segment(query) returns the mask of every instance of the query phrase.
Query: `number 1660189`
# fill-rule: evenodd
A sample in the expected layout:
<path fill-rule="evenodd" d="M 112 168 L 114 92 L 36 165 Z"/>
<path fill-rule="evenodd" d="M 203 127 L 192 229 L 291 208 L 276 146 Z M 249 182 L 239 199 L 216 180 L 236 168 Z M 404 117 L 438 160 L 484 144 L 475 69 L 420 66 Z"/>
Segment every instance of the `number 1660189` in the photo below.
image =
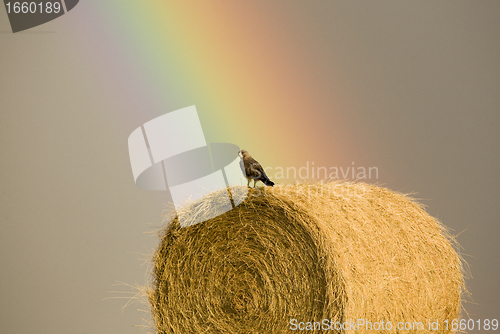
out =
<path fill-rule="evenodd" d="M 45 4 L 42 2 L 38 3 L 34 2 L 13 2 L 15 3 L 7 2 L 6 6 L 8 14 L 14 13 L 16 14 L 21 13 L 25 14 L 46 13 L 48 14 L 53 13 L 59 13 L 61 10 L 61 4 L 58 2 L 46 2 Z"/>

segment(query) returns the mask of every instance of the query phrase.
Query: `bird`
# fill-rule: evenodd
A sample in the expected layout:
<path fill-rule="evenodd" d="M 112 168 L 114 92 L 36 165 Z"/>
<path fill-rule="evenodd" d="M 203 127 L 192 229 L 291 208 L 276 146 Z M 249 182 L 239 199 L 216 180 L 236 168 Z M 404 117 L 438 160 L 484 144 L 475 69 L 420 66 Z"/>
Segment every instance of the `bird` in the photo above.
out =
<path fill-rule="evenodd" d="M 254 189 L 255 187 L 255 183 L 259 181 L 263 182 L 266 186 L 274 186 L 274 182 L 271 181 L 265 173 L 263 167 L 245 150 L 241 150 L 237 153 L 241 157 L 240 164 L 241 170 L 248 181 L 247 186 L 250 187 L 250 181 L 253 180 L 254 182 Z"/>

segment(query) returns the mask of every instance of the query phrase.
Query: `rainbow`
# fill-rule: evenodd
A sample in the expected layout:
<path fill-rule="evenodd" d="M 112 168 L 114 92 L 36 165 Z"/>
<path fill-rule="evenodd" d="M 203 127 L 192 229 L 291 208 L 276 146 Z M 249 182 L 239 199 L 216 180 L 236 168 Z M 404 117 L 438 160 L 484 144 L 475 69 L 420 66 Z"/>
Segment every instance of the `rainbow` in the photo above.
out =
<path fill-rule="evenodd" d="M 131 1 L 81 2 L 76 9 L 84 12 L 74 16 L 75 25 L 71 32 L 78 35 L 79 53 L 84 55 L 97 80 L 101 83 L 118 118 L 123 119 L 129 132 L 143 123 L 164 113 L 192 105 L 196 105 L 207 141 L 233 143 L 247 150 L 266 165 L 304 165 L 306 161 L 325 155 L 325 150 L 341 158 L 347 156 L 347 151 L 355 149 L 347 138 L 343 129 L 345 102 L 332 94 L 332 89 L 322 86 L 316 77 L 320 70 L 305 60 L 300 37 L 296 36 L 298 29 L 291 17 L 270 15 L 277 12 L 276 3 L 245 1 L 167 1 L 163 0 Z M 325 131 L 333 133 L 332 137 L 325 137 Z M 340 133 L 345 141 L 337 141 Z M 295 152 L 307 152 L 299 156 Z"/>

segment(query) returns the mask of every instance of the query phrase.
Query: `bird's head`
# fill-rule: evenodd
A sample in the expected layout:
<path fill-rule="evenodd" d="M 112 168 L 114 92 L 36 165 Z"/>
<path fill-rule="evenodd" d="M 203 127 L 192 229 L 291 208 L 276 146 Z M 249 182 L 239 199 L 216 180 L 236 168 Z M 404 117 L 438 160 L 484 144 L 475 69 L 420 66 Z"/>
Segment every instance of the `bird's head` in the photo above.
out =
<path fill-rule="evenodd" d="M 242 158 L 246 156 L 247 154 L 248 156 L 248 152 L 245 150 L 240 150 L 238 153 L 238 155 Z"/>

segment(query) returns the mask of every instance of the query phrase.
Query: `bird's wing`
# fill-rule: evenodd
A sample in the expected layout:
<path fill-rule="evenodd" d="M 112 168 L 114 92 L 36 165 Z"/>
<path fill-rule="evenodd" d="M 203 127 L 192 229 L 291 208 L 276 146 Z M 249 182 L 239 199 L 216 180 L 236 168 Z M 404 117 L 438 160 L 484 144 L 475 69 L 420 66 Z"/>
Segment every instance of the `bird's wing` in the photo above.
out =
<path fill-rule="evenodd" d="M 244 160 L 246 175 L 247 173 L 247 177 L 256 178 L 261 178 L 262 175 L 265 175 L 264 171 L 262 167 L 255 159 L 251 158 L 248 158 Z"/>

